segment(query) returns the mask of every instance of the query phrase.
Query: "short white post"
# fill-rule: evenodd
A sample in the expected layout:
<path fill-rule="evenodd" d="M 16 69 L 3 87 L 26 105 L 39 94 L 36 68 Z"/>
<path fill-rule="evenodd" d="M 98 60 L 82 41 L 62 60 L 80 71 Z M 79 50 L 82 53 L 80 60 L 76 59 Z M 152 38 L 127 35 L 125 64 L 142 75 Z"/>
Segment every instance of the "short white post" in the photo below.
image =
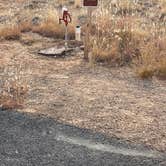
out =
<path fill-rule="evenodd" d="M 77 41 L 81 41 L 81 27 L 80 26 L 76 26 L 75 35 L 75 40 Z"/>

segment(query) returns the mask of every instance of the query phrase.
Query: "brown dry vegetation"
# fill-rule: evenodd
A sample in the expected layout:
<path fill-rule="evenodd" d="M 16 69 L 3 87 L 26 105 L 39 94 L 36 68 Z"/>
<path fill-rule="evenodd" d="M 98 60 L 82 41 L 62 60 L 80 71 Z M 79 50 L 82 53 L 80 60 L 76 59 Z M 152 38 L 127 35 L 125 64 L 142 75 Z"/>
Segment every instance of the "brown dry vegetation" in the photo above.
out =
<path fill-rule="evenodd" d="M 30 21 L 23 21 L 25 22 L 21 22 L 18 24 L 11 25 L 7 25 L 0 29 L 0 38 L 8 40 L 17 40 L 21 37 L 21 33 L 24 32 L 28 32 L 32 30 L 33 28 L 32 23 L 31 25 Z"/>
<path fill-rule="evenodd" d="M 59 25 L 57 22 L 52 19 L 50 19 L 48 18 L 39 25 L 35 26 L 34 26 L 28 22 L 23 22 L 18 25 L 14 25 L 5 27 L 1 29 L 0 30 L 0 38 L 8 40 L 18 40 L 20 37 L 22 32 L 27 32 L 31 31 L 35 33 L 39 33 L 41 35 L 46 37 L 50 37 L 55 38 L 62 39 L 64 38 L 64 34 L 65 32 L 63 26 Z M 73 26 L 69 26 L 68 30 L 69 38 L 70 39 L 74 39 L 75 34 Z"/>
<path fill-rule="evenodd" d="M 162 22 L 151 22 L 149 18 L 141 18 L 138 14 L 134 13 L 141 8 L 138 5 L 128 1 L 122 1 L 116 6 L 112 6 L 116 9 L 117 17 L 114 13 L 111 17 L 107 14 L 112 12 L 112 7 L 107 9 L 101 7 L 95 15 L 96 19 L 94 19 L 93 23 L 93 27 L 95 27 L 95 33 L 93 30 L 92 39 L 90 45 L 91 50 L 90 56 L 93 56 L 89 59 L 94 62 L 96 61 L 100 61 L 115 65 L 133 64 L 133 66 L 137 74 L 142 78 L 147 78 L 155 76 L 165 79 L 166 77 L 166 69 L 165 65 L 166 59 L 166 39 L 165 41 L 166 36 L 165 31 L 166 33 L 165 24 Z M 145 20 L 150 23 L 143 23 Z M 165 0 L 161 2 L 165 4 Z M 141 24 L 145 24 L 143 28 Z M 132 12 L 134 14 L 132 17 Z"/>
<path fill-rule="evenodd" d="M 19 26 L 15 25 L 16 26 L 7 27 L 0 29 L 0 38 L 3 38 L 7 40 L 16 40 L 20 38 L 21 32 Z"/>
<path fill-rule="evenodd" d="M 49 18 L 47 19 L 38 26 L 33 27 L 32 31 L 35 33 L 38 33 L 43 36 L 47 37 L 51 37 L 61 39 L 65 38 L 64 37 L 65 32 L 63 26 L 57 23 L 57 21 L 51 18 Z M 68 34 L 70 39 L 74 39 L 75 31 L 74 33 L 74 28 L 73 26 L 69 26 L 68 30 Z"/>
<path fill-rule="evenodd" d="M 162 47 L 161 44 L 162 44 L 160 40 L 157 46 L 156 43 L 157 42 L 147 43 L 149 44 L 144 44 L 144 48 L 143 46 L 141 53 L 141 58 L 140 60 L 136 62 L 136 71 L 140 77 L 144 79 L 144 78 L 153 77 L 154 75 L 162 79 L 166 79 L 166 48 Z M 164 42 L 165 40 L 161 41 Z"/>
<path fill-rule="evenodd" d="M 26 81 L 21 77 L 20 71 L 16 73 L 14 73 L 14 70 L 8 71 L 7 68 L 4 68 L 4 72 L 2 78 L 1 76 L 0 87 L 0 107 L 4 109 L 10 109 L 23 108 L 24 104 L 25 104 L 25 100 L 27 96 L 28 90 L 28 85 Z"/>
<path fill-rule="evenodd" d="M 45 17 L 42 22 L 37 25 L 33 25 L 30 20 L 22 21 L 16 24 L 8 25 L 6 25 L 1 28 L 0 29 L 0 38 L 8 40 L 17 40 L 21 37 L 21 33 L 32 31 L 32 32 L 37 33 L 41 35 L 46 37 L 50 37 L 54 38 L 63 39 L 65 34 L 65 29 L 64 25 L 60 24 L 59 24 L 58 20 L 59 20 L 58 16 L 56 12 L 51 10 L 49 10 L 45 12 L 47 13 L 46 19 Z M 72 25 L 68 25 L 68 33 L 69 39 L 74 39 L 75 35 L 75 32 L 74 23 L 70 24 Z"/>
<path fill-rule="evenodd" d="M 27 96 L 28 89 L 26 84 L 24 85 L 20 85 L 17 81 L 13 81 L 8 84 L 9 85 L 4 85 L 2 88 L 1 86 L 2 90 L 0 94 L 0 105 L 2 109 L 12 109 L 23 108 L 25 100 L 26 94 Z"/>

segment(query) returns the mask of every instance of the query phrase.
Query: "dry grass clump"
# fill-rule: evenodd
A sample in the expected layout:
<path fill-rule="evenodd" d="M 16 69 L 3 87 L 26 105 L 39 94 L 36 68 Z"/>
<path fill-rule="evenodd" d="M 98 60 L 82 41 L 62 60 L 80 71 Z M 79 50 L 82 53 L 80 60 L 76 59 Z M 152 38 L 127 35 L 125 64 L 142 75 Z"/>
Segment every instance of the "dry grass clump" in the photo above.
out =
<path fill-rule="evenodd" d="M 130 63 L 133 59 L 134 58 L 139 58 L 140 54 L 139 49 L 139 45 L 142 39 L 142 36 L 147 34 L 142 31 L 133 30 L 130 28 L 130 24 L 132 20 L 128 18 L 126 19 L 121 19 L 117 20 L 115 25 L 114 19 L 113 20 L 108 17 L 104 17 L 104 19 L 99 19 L 105 21 L 99 22 L 95 25 L 96 29 L 91 41 L 90 45 L 91 51 L 91 56 L 93 56 L 92 60 L 106 62 L 116 65 L 123 65 L 127 63 Z M 127 29 L 126 27 L 127 24 Z"/>
<path fill-rule="evenodd" d="M 126 10 L 121 17 L 119 14 L 112 13 L 111 16 L 112 8 L 104 9 L 102 7 L 94 14 L 94 18 L 92 24 L 93 29 L 91 35 L 91 41 L 89 44 L 90 51 L 89 58 L 92 63 L 100 61 L 110 63 L 114 65 L 118 65 L 133 64 L 136 69 L 137 74 L 142 78 L 147 78 L 155 76 L 165 79 L 166 77 L 166 44 L 165 46 L 166 40 L 166 30 L 164 24 L 156 23 L 152 22 L 145 15 L 145 18 L 136 15 L 135 10 L 132 9 L 133 15 L 130 10 Z M 120 5 L 120 10 L 122 6 L 123 7 L 129 9 L 133 8 L 132 4 L 119 4 L 116 6 Z M 135 9 L 137 7 L 137 3 L 136 5 Z"/>
<path fill-rule="evenodd" d="M 25 84 L 23 84 L 23 85 L 15 81 L 11 81 L 11 82 L 7 84 L 9 85 L 4 85 L 3 90 L 1 93 L 0 100 L 0 105 L 2 108 L 3 109 L 11 109 L 22 108 L 24 104 L 25 97 L 28 91 L 27 85 Z"/>
<path fill-rule="evenodd" d="M 32 30 L 32 23 L 31 25 L 30 21 L 26 21 L 24 22 L 20 22 L 19 24 L 15 25 L 7 25 L 0 29 L 0 38 L 7 40 L 16 40 L 20 39 L 22 31 L 23 32 L 27 32 Z"/>
<path fill-rule="evenodd" d="M 33 30 L 31 30 L 35 33 L 37 33 L 41 35 L 46 37 L 50 37 L 60 39 L 64 39 L 65 33 L 65 28 L 64 26 L 59 24 L 55 21 L 52 19 L 48 19 L 46 20 L 38 26 L 33 27 Z M 73 39 L 75 38 L 75 34 L 74 27 L 71 25 L 69 25 L 68 28 L 68 35 L 69 39 Z"/>
<path fill-rule="evenodd" d="M 158 62 L 154 63 L 154 67 L 150 62 L 149 63 L 145 65 L 145 63 L 144 63 L 140 66 L 138 67 L 137 65 L 137 69 L 136 71 L 139 77 L 143 78 L 141 79 L 153 78 L 151 77 L 156 76 L 160 79 L 166 80 L 166 60 L 164 57 L 162 60 L 161 58 Z M 152 60 L 148 60 L 150 61 Z"/>
<path fill-rule="evenodd" d="M 15 26 L 15 24 L 13 27 L 13 25 L 10 27 L 5 27 L 1 29 L 0 30 L 0 38 L 2 38 L 8 40 L 18 40 L 19 39 L 21 34 L 20 27 L 19 26 Z"/>
<path fill-rule="evenodd" d="M 128 0 L 122 0 L 118 2 L 120 3 L 117 4 L 117 10 L 118 8 L 117 13 L 118 14 L 119 14 L 123 16 L 126 15 L 132 14 L 132 12 L 140 9 L 140 7 L 137 3 L 137 5 L 133 3 L 135 2 Z"/>
<path fill-rule="evenodd" d="M 24 104 L 28 91 L 28 86 L 27 82 L 23 79 L 21 77 L 20 71 L 16 73 L 12 71 L 7 71 L 9 70 L 4 69 L 4 72 L 2 78 L 0 82 L 0 107 L 3 109 L 14 109 L 21 108 L 25 105 Z"/>
<path fill-rule="evenodd" d="M 19 26 L 20 31 L 24 33 L 24 32 L 28 32 L 32 30 L 33 28 L 33 26 L 31 22 L 29 21 L 23 21 L 21 22 L 20 22 L 18 26 Z"/>
<path fill-rule="evenodd" d="M 166 80 L 166 58 L 162 58 L 164 59 L 161 59 L 159 63 L 156 64 L 156 76 L 157 76 L 161 79 L 162 79 Z"/>
<path fill-rule="evenodd" d="M 37 25 L 33 25 L 32 21 L 27 21 L 29 20 L 19 22 L 18 24 L 9 25 L 5 25 L 4 27 L 0 29 L 0 38 L 7 40 L 16 40 L 20 39 L 21 33 L 32 31 L 32 32 L 37 33 L 43 36 L 48 37 L 56 38 L 60 39 L 64 39 L 65 33 L 65 27 L 63 24 L 59 24 L 58 19 L 59 21 L 59 17 L 58 15 L 54 10 L 50 9 L 48 9 L 48 11 L 46 13 L 46 17 L 41 23 Z M 72 23 L 68 25 L 68 33 L 69 39 L 74 39 L 75 37 L 75 31 L 74 24 Z"/>
<path fill-rule="evenodd" d="M 118 46 L 117 41 L 112 42 L 111 40 L 109 41 L 105 38 L 97 38 L 93 37 L 95 38 L 91 39 L 91 42 L 93 42 L 92 46 L 90 46 L 91 48 L 91 52 L 90 57 L 91 55 L 90 59 L 94 61 L 92 62 L 103 62 L 107 63 L 117 61 L 121 60 L 120 59 L 120 55 L 118 53 L 118 49 L 117 45 Z"/>
<path fill-rule="evenodd" d="M 43 36 L 47 37 L 51 37 L 62 38 L 64 36 L 64 32 L 62 28 L 55 20 L 51 19 L 46 19 L 45 21 L 38 26 L 37 26 L 33 28 L 33 32 L 38 33 Z"/>
<path fill-rule="evenodd" d="M 145 44 L 141 51 L 141 59 L 138 60 L 135 65 L 137 74 L 143 79 L 147 78 L 151 78 L 154 76 L 156 76 L 162 79 L 166 79 L 166 48 L 162 45 L 164 41 L 166 42 L 166 40 L 163 41 L 159 41 L 156 45 L 156 41 L 152 41 L 151 43 Z"/>
<path fill-rule="evenodd" d="M 139 40 L 136 39 L 138 38 L 134 38 L 133 32 L 123 30 L 125 31 L 116 32 L 112 34 L 112 38 L 109 39 L 100 37 L 94 37 L 92 41 L 91 51 L 93 58 L 96 61 L 100 61 L 109 63 L 116 65 L 120 65 L 129 64 L 134 58 L 139 59 L 140 57 L 140 53 L 138 45 L 139 45 Z"/>
<path fill-rule="evenodd" d="M 50 37 L 63 39 L 65 34 L 65 27 L 61 24 L 59 24 L 58 19 L 59 21 L 58 14 L 55 13 L 55 12 L 50 10 L 49 12 L 48 10 L 48 14 L 46 19 L 38 26 L 34 26 L 32 31 L 46 37 Z M 69 26 L 68 24 L 68 34 L 70 39 L 74 39 L 75 33 L 74 26 L 70 24 Z"/>

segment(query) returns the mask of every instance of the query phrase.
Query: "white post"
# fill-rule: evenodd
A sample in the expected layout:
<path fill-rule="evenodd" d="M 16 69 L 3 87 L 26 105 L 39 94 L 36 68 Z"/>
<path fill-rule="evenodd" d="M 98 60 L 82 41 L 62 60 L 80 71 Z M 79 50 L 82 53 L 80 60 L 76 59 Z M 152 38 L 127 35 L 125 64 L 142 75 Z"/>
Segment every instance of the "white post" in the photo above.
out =
<path fill-rule="evenodd" d="M 81 27 L 80 26 L 76 26 L 75 35 L 75 40 L 77 41 L 81 41 Z"/>

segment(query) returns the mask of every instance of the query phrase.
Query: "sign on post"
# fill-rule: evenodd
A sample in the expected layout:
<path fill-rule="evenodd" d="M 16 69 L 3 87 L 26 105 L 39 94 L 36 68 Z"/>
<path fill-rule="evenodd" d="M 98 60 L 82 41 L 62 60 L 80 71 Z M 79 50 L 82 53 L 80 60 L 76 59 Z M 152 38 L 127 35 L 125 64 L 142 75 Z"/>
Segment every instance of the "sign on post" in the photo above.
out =
<path fill-rule="evenodd" d="M 90 33 L 92 25 L 92 8 L 97 6 L 98 4 L 98 0 L 83 0 L 83 6 L 84 6 L 88 8 L 88 17 L 86 31 L 84 43 L 85 48 L 84 46 L 84 59 L 88 60 L 89 56 L 88 58 L 89 54 L 89 43 L 88 45 L 90 38 Z"/>
<path fill-rule="evenodd" d="M 98 0 L 84 0 L 83 3 L 84 6 L 97 6 L 98 4 Z"/>

